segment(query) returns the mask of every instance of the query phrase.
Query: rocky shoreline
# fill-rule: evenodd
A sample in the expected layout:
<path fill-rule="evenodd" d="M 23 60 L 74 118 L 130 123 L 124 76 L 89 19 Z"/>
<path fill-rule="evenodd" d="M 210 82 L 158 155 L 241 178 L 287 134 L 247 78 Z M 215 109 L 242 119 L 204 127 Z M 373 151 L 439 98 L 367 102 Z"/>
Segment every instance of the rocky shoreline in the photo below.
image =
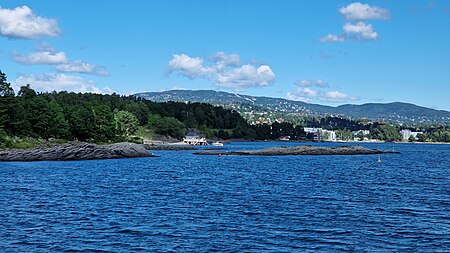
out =
<path fill-rule="evenodd" d="M 393 151 L 386 151 L 374 149 L 368 149 L 363 147 L 357 146 L 343 146 L 328 148 L 329 147 L 307 146 L 297 146 L 293 147 L 277 147 L 258 150 L 229 151 L 225 152 L 217 152 L 205 151 L 195 152 L 192 154 L 201 155 L 226 155 L 249 156 L 275 156 L 298 155 L 358 155 L 381 154 L 399 154 L 399 152 Z"/>
<path fill-rule="evenodd" d="M 8 149 L 0 150 L 0 161 L 52 161 L 83 160 L 106 159 L 128 158 L 145 157 L 152 157 L 153 155 L 141 145 L 132 143 L 118 143 L 106 145 L 100 145 L 88 143 L 80 143 L 67 143 L 59 145 L 43 146 L 27 149 Z"/>
<path fill-rule="evenodd" d="M 196 150 L 198 149 L 193 146 L 189 145 L 185 145 L 167 144 L 160 144 L 156 145 L 150 144 L 142 144 L 145 149 L 150 150 L 171 150 L 175 151 L 186 150 Z"/>

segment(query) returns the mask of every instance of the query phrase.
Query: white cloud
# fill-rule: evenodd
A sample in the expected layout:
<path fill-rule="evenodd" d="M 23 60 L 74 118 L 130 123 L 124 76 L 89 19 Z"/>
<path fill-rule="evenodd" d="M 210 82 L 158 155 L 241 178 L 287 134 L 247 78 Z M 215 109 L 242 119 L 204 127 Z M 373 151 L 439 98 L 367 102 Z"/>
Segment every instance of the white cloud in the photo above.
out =
<path fill-rule="evenodd" d="M 39 51 L 41 52 L 37 52 L 31 53 L 27 55 L 23 55 L 16 52 L 12 53 L 13 60 L 21 64 L 27 65 L 46 64 L 59 64 L 66 63 L 68 60 L 66 55 L 64 52 L 48 51 Z"/>
<path fill-rule="evenodd" d="M 187 90 L 186 88 L 178 86 L 173 86 L 173 87 L 166 89 L 161 89 L 160 92 L 175 90 Z"/>
<path fill-rule="evenodd" d="M 168 66 L 168 73 L 170 74 L 176 72 L 191 79 L 199 78 L 203 78 L 211 80 L 217 85 L 226 88 L 235 89 L 237 90 L 250 87 L 267 86 L 272 84 L 275 79 L 275 75 L 268 65 L 261 65 L 247 64 L 241 65 L 241 60 L 239 54 L 226 54 L 223 52 L 217 52 L 214 57 L 210 58 L 206 63 L 202 58 L 189 56 L 184 54 L 174 54 Z"/>
<path fill-rule="evenodd" d="M 304 95 L 308 97 L 316 97 L 320 94 L 318 92 L 309 88 L 303 88 L 298 91 L 299 93 Z"/>
<path fill-rule="evenodd" d="M 27 6 L 23 6 L 21 7 L 17 7 L 14 9 L 6 9 L 0 8 L 0 34 L 5 36 L 14 38 L 31 39 L 37 38 L 43 36 L 58 36 L 61 32 L 55 19 L 49 19 L 44 17 L 36 16 L 31 9 Z"/>
<path fill-rule="evenodd" d="M 375 40 L 379 37 L 377 33 L 373 31 L 373 28 L 371 24 L 367 24 L 363 22 L 359 22 L 355 24 L 347 23 L 343 26 L 343 29 L 348 38 L 353 37 L 359 40 Z"/>
<path fill-rule="evenodd" d="M 329 42 L 341 42 L 351 40 L 367 41 L 372 40 L 378 40 L 378 33 L 373 30 L 373 26 L 364 22 L 359 22 L 355 24 L 349 23 L 344 24 L 343 29 L 343 34 L 339 35 L 329 34 L 327 36 L 320 38 L 320 42 L 324 43 Z"/>
<path fill-rule="evenodd" d="M 107 87 L 101 89 L 92 81 L 83 79 L 82 77 L 62 74 L 41 74 L 39 75 L 27 74 L 19 76 L 12 84 L 17 91 L 19 87 L 25 85 L 30 84 L 33 89 L 40 92 L 65 91 L 73 92 L 90 93 L 112 93 L 111 89 Z"/>
<path fill-rule="evenodd" d="M 169 70 L 169 74 L 173 72 L 178 72 L 178 73 L 191 79 L 194 79 L 202 76 L 207 75 L 213 72 L 212 68 L 203 66 L 203 62 L 204 60 L 198 57 L 191 57 L 185 54 L 174 54 L 173 57 L 169 63 L 168 70 Z"/>
<path fill-rule="evenodd" d="M 324 43 L 327 42 L 341 42 L 345 41 L 345 37 L 341 35 L 328 34 L 327 36 L 320 38 L 320 42 Z"/>
<path fill-rule="evenodd" d="M 216 63 L 214 67 L 218 70 L 222 70 L 228 67 L 233 66 L 239 66 L 240 64 L 240 56 L 237 54 L 230 54 L 228 55 L 223 52 L 219 51 L 221 52 L 217 52 L 214 59 Z"/>
<path fill-rule="evenodd" d="M 288 92 L 286 96 L 286 99 L 295 101 L 310 102 L 311 100 L 311 98 L 306 97 L 299 94 L 295 92 Z"/>
<path fill-rule="evenodd" d="M 309 102 L 315 99 L 319 99 L 319 97 L 321 94 L 317 91 L 313 90 L 309 88 L 298 88 L 296 91 L 291 93 L 292 92 L 287 93 L 287 99 L 298 101 Z"/>
<path fill-rule="evenodd" d="M 268 86 L 272 84 L 275 79 L 275 75 L 268 65 L 262 65 L 257 68 L 252 65 L 244 65 L 238 68 L 234 68 L 228 71 L 222 73 L 218 73 L 216 80 L 216 84 L 226 88 L 240 89 L 249 87 L 262 86 Z"/>
<path fill-rule="evenodd" d="M 371 6 L 367 4 L 363 4 L 359 2 L 354 2 L 356 3 L 352 3 L 345 7 L 340 8 L 339 11 L 347 20 L 360 20 L 383 19 L 389 19 L 390 17 L 389 11 L 385 9 L 375 6 Z"/>
<path fill-rule="evenodd" d="M 78 73 L 84 74 L 88 74 L 100 76 L 110 76 L 110 73 L 106 69 L 106 67 L 94 64 L 87 63 L 83 61 L 78 60 L 70 62 L 67 57 L 65 52 L 61 52 L 56 50 L 47 43 L 41 43 L 37 45 L 38 52 L 34 52 L 27 55 L 24 55 L 16 52 L 12 52 L 12 57 L 15 62 L 26 65 L 46 64 L 51 65 L 56 65 L 55 69 L 59 72 Z"/>
<path fill-rule="evenodd" d="M 327 91 L 322 98 L 323 100 L 330 101 L 340 102 L 349 101 L 353 101 L 358 99 L 358 98 L 338 91 Z"/>
<path fill-rule="evenodd" d="M 368 41 L 373 41 L 378 39 L 378 33 L 373 30 L 373 26 L 370 24 L 360 20 L 390 19 L 390 15 L 388 10 L 378 7 L 360 3 L 361 2 L 355 2 L 339 9 L 339 12 L 343 15 L 345 19 L 350 20 L 359 20 L 358 22 L 354 23 L 348 22 L 344 24 L 342 28 L 343 32 L 339 35 L 333 34 L 329 34 L 326 36 L 319 39 L 319 41 L 323 43 L 330 42 L 342 42 L 351 40 Z"/>
<path fill-rule="evenodd" d="M 40 51 L 56 52 L 56 50 L 48 43 L 44 41 L 39 42 L 36 46 L 37 50 Z"/>
<path fill-rule="evenodd" d="M 60 64 L 56 66 L 56 70 L 60 72 L 70 72 L 75 73 L 90 74 L 100 76 L 109 76 L 110 74 L 106 69 L 105 67 L 98 65 L 94 64 L 90 64 L 82 61 L 75 61 L 73 62 L 66 63 L 64 64 Z"/>
<path fill-rule="evenodd" d="M 294 83 L 298 86 L 303 87 L 318 87 L 323 88 L 329 86 L 327 85 L 329 84 L 322 80 L 298 80 Z"/>
<path fill-rule="evenodd" d="M 307 102 L 345 102 L 358 100 L 358 98 L 338 91 L 318 91 L 308 88 L 298 88 L 296 91 L 287 93 L 286 98 L 291 100 Z"/>

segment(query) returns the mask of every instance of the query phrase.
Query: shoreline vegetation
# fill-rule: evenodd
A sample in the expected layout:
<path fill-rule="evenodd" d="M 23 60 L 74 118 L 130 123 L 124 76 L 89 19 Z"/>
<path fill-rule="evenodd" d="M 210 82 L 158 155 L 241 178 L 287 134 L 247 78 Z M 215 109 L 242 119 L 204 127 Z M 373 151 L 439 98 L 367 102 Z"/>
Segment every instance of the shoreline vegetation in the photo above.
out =
<path fill-rule="evenodd" d="M 402 140 L 399 131 L 409 127 L 389 124 L 385 122 L 370 122 L 366 120 L 350 119 L 339 116 L 316 117 L 308 115 L 298 115 L 303 120 L 301 125 L 283 121 L 270 123 L 251 124 L 245 120 L 243 116 L 236 111 L 204 103 L 178 102 L 155 102 L 132 96 L 123 96 L 116 94 L 102 94 L 63 92 L 40 93 L 33 90 L 29 84 L 21 87 L 16 93 L 7 81 L 6 74 L 0 71 L 0 149 L 25 149 L 55 144 L 69 143 L 73 141 L 100 144 L 110 144 L 123 142 L 144 143 L 144 139 L 153 142 L 180 142 L 187 133 L 194 132 L 209 140 L 232 141 L 245 139 L 251 141 L 279 141 L 285 139 L 292 141 L 301 141 L 328 140 L 325 135 L 329 132 L 335 132 L 335 140 L 341 142 L 354 141 L 355 137 L 361 140 L 378 140 L 388 142 L 396 142 Z M 418 134 L 415 140 L 411 139 L 410 142 L 418 141 L 428 143 L 450 142 L 450 125 L 434 125 L 411 130 L 420 131 L 424 134 Z M 305 132 L 306 127 L 324 129 L 324 134 Z"/>

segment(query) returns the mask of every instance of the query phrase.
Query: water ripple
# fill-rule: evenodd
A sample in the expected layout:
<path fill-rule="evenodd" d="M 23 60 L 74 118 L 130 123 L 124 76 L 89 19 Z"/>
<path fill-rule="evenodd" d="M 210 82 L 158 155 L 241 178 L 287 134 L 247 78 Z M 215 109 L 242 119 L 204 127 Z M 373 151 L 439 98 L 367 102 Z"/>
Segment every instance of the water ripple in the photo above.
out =
<path fill-rule="evenodd" d="M 450 252 L 450 150 L 447 145 L 367 144 L 369 148 L 390 149 L 394 148 L 403 154 L 382 157 L 383 163 L 376 163 L 376 156 L 284 157 L 233 157 L 193 156 L 190 151 L 159 151 L 160 158 L 94 161 L 15 163 L 0 163 L 0 243 L 1 252 L 127 252 L 131 251 L 158 252 L 290 252 L 294 251 L 305 252 Z M 224 146 L 228 149 L 252 149 L 278 145 L 274 143 L 238 143 Z"/>

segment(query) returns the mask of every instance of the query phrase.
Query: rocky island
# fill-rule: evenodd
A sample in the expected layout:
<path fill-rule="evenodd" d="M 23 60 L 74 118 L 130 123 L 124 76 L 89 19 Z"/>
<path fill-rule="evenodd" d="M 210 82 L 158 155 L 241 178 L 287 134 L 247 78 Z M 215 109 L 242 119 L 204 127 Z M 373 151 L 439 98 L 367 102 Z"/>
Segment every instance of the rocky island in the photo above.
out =
<path fill-rule="evenodd" d="M 27 149 L 8 149 L 0 150 L 0 161 L 48 161 L 53 160 L 57 161 L 76 160 L 112 159 L 121 158 L 149 157 L 154 156 L 141 145 L 132 143 L 118 143 L 106 145 L 100 145 L 88 143 L 77 143 L 69 143 L 58 145 L 43 146 Z"/>
<path fill-rule="evenodd" d="M 377 154 L 388 153 L 399 154 L 399 152 L 391 151 L 386 151 L 374 149 L 370 149 L 358 146 L 345 146 L 333 147 L 303 146 L 296 146 L 294 147 L 276 147 L 258 150 L 229 151 L 225 152 L 217 152 L 205 151 L 195 152 L 192 154 L 201 155 L 227 155 L 250 156 L 275 156 L 298 155 L 360 155 Z"/>
<path fill-rule="evenodd" d="M 183 145 L 169 144 L 163 144 L 155 145 L 147 144 L 143 144 L 144 148 L 148 150 L 169 150 L 173 151 L 192 150 L 196 150 L 198 149 L 194 147 L 190 145 L 181 144 Z"/>

